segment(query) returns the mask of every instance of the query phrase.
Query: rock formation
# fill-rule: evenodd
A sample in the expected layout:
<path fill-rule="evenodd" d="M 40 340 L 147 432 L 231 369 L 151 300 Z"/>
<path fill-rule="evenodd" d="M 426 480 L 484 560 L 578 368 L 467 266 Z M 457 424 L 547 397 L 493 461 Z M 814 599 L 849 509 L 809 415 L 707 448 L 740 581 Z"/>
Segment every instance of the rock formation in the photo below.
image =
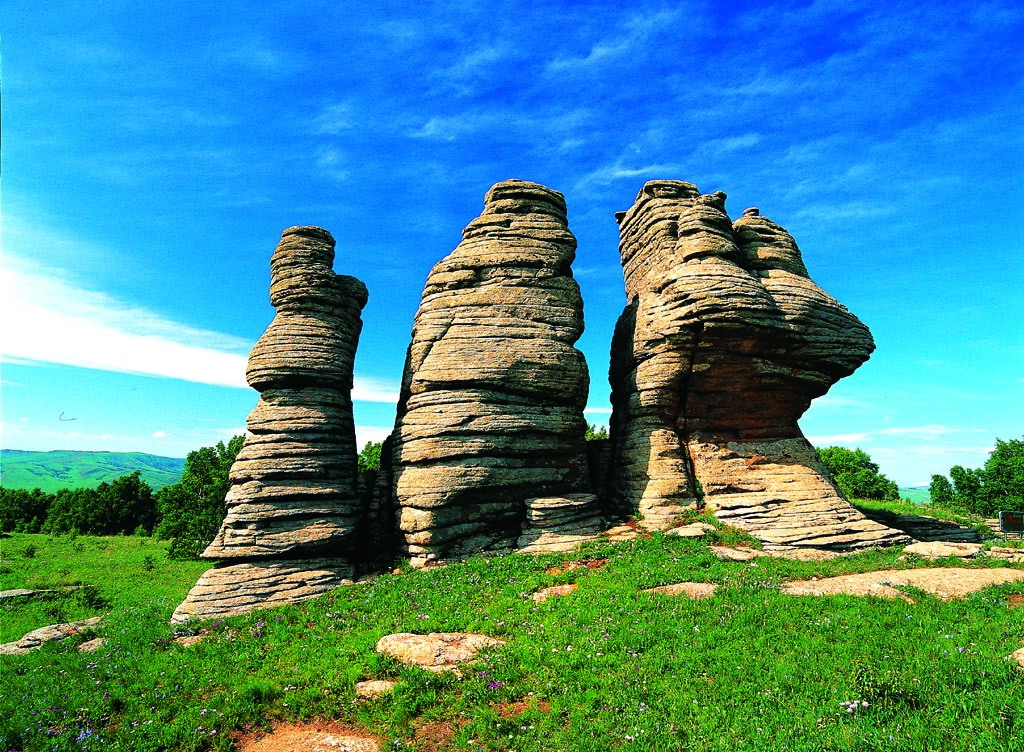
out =
<path fill-rule="evenodd" d="M 583 355 L 573 347 L 583 330 L 582 301 L 571 271 L 576 242 L 567 225 L 563 195 L 538 184 L 512 180 L 494 185 L 485 196 L 484 212 L 464 229 L 462 242 L 430 272 L 415 320 L 398 409 L 392 454 L 394 487 L 405 551 L 414 560 L 513 548 L 522 532 L 530 533 L 526 500 L 544 497 L 544 504 L 533 507 L 551 537 L 579 529 L 575 522 L 594 520 L 596 497 L 585 493 L 588 484 L 583 438 L 586 427 L 582 412 L 588 395 L 588 375 Z M 559 517 L 552 532 L 551 516 Z"/>
<path fill-rule="evenodd" d="M 632 209 L 618 215 L 628 304 L 616 327 L 611 364 L 613 469 L 610 484 L 611 505 L 621 513 L 639 512 L 648 528 L 665 529 L 684 508 L 704 503 L 722 520 L 745 529 L 770 544 L 844 549 L 897 543 L 906 539 L 898 532 L 865 518 L 842 498 L 796 423 L 812 401 L 866 360 L 875 346 L 865 325 L 810 280 L 795 241 L 783 228 L 750 209 L 733 224 L 725 212 L 723 192 L 702 196 L 693 184 L 677 181 L 651 181 L 642 188 Z"/>
<path fill-rule="evenodd" d="M 357 487 L 356 451 L 351 399 L 353 364 L 367 293 L 362 281 L 333 273 L 334 240 L 326 230 L 314 227 L 287 228 L 271 260 L 270 298 L 277 315 L 251 352 L 247 372 L 248 383 L 261 394 L 257 405 L 248 417 L 248 436 L 231 469 L 226 518 L 219 532 L 202 556 L 221 563 L 203 575 L 174 614 L 172 621 L 228 615 L 316 596 L 345 582 L 355 574 L 356 528 L 365 522 L 365 497 Z"/>

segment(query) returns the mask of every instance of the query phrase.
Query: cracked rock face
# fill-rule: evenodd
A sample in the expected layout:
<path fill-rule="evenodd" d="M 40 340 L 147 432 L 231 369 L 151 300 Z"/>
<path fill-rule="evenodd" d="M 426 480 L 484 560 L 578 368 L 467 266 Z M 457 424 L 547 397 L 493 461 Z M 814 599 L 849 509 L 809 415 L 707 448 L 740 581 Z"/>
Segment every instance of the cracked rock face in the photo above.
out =
<path fill-rule="evenodd" d="M 706 504 L 722 519 L 772 544 L 846 548 L 894 544 L 905 540 L 899 533 L 865 518 L 842 498 L 796 423 L 812 401 L 867 360 L 875 345 L 865 325 L 810 280 L 795 241 L 783 228 L 750 208 L 734 224 L 725 212 L 725 193 L 700 194 L 695 185 L 679 181 L 651 181 L 642 188 L 632 208 L 618 216 L 628 305 L 618 322 L 612 348 L 612 476 L 609 487 L 610 503 L 620 514 L 639 513 L 648 527 L 664 530 L 682 510 L 697 503 L 700 483 Z"/>
<path fill-rule="evenodd" d="M 353 575 L 354 532 L 363 521 L 365 504 L 357 483 L 356 449 L 351 399 L 353 364 L 367 293 L 362 281 L 333 273 L 334 239 L 327 231 L 316 227 L 293 227 L 285 230 L 271 260 L 271 302 L 277 311 L 274 320 L 252 350 L 247 371 L 248 382 L 261 396 L 248 419 L 248 436 L 231 469 L 226 519 L 202 557 L 220 561 L 216 568 L 204 574 L 174 614 L 173 621 L 217 616 L 308 598 L 335 587 Z"/>
<path fill-rule="evenodd" d="M 586 425 L 582 413 L 588 395 L 588 374 L 583 355 L 573 346 L 583 331 L 582 300 L 570 268 L 577 244 L 567 225 L 563 195 L 538 184 L 511 180 L 496 184 L 486 193 L 484 211 L 464 229 L 462 242 L 430 272 L 416 317 L 399 402 L 392 457 L 394 490 L 405 550 L 414 563 L 428 556 L 440 557 L 514 548 L 526 522 L 527 498 L 561 496 L 586 491 L 587 473 L 583 442 Z M 593 517 L 590 499 L 579 499 L 581 520 Z"/>

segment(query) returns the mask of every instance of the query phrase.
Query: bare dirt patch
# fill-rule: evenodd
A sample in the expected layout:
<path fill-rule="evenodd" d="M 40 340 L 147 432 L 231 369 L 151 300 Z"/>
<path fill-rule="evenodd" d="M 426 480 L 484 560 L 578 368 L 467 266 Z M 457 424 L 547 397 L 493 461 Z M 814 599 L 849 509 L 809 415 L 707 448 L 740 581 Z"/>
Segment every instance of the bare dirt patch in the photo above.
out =
<path fill-rule="evenodd" d="M 338 722 L 325 720 L 313 720 L 305 723 L 280 723 L 269 733 L 261 731 L 251 731 L 236 737 L 235 742 L 238 752 L 381 752 L 380 740 L 367 732 Z"/>
<path fill-rule="evenodd" d="M 719 585 L 712 583 L 682 582 L 655 587 L 643 590 L 642 592 L 666 595 L 681 595 L 696 599 L 713 597 Z"/>
<path fill-rule="evenodd" d="M 822 579 L 798 581 L 783 584 L 780 591 L 793 595 L 811 595 L 815 596 L 844 594 L 909 599 L 898 588 L 902 586 L 915 587 L 943 599 L 961 598 L 990 586 L 1024 580 L 1024 570 L 1004 568 L 978 569 L 959 568 L 929 568 L 925 569 L 868 572 Z"/>
<path fill-rule="evenodd" d="M 413 730 L 413 739 L 416 744 L 416 748 L 422 752 L 440 752 L 453 749 L 452 741 L 456 733 L 456 726 L 449 722 L 434 722 L 423 725 Z"/>

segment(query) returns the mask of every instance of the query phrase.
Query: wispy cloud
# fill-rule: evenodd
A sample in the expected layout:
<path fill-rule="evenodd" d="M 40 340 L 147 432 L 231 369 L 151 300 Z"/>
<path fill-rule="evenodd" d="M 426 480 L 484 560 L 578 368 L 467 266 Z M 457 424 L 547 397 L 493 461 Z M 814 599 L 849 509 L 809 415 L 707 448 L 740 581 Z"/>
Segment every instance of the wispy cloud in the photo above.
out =
<path fill-rule="evenodd" d="M 987 433 L 982 429 L 953 427 L 935 424 L 920 426 L 898 427 L 891 427 L 854 433 L 827 435 L 807 436 L 808 440 L 814 445 L 837 444 L 846 444 L 858 442 L 871 442 L 875 436 L 898 436 L 920 441 L 933 441 L 943 436 L 967 434 Z"/>
<path fill-rule="evenodd" d="M 646 47 L 654 35 L 667 29 L 679 30 L 679 22 L 684 12 L 681 8 L 651 13 L 638 13 L 628 17 L 614 33 L 594 43 L 584 55 L 565 55 L 557 57 L 548 64 L 547 73 L 555 75 L 563 75 L 576 72 L 581 72 L 614 63 Z"/>
<path fill-rule="evenodd" d="M 53 363 L 93 369 L 166 378 L 237 388 L 248 388 L 244 375 L 252 342 L 241 338 L 187 326 L 101 292 L 85 289 L 57 271 L 5 254 L 0 282 L 0 318 L 19 325 L 5 327 L 0 338 L 0 355 L 6 361 L 27 364 Z M 386 381 L 356 376 L 352 399 L 371 402 L 396 403 L 398 387 Z"/>

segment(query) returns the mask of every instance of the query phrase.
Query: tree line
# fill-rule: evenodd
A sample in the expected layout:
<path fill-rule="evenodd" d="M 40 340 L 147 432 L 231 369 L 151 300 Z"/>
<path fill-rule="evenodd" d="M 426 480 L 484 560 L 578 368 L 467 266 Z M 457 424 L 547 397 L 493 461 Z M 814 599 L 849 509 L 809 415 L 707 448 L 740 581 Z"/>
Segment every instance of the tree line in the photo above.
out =
<path fill-rule="evenodd" d="M 1013 440 L 1005 441 L 997 439 L 996 445 L 982 468 L 972 469 L 956 465 L 949 470 L 949 478 L 940 474 L 933 475 L 929 489 L 932 502 L 988 517 L 995 515 L 998 511 L 1018 511 L 1024 509 L 1024 440 Z"/>
<path fill-rule="evenodd" d="M 196 558 L 215 536 L 224 517 L 224 500 L 229 487 L 229 470 L 243 444 L 244 436 L 237 436 L 227 442 L 189 452 L 180 481 L 154 492 L 137 471 L 90 489 L 64 489 L 51 493 L 0 488 L 0 532 L 109 535 L 128 534 L 150 535 L 171 541 L 168 554 L 174 558 Z M 998 441 L 983 469 L 967 469 L 955 465 L 950 471 L 951 480 L 941 475 L 934 475 L 930 489 L 933 503 L 988 517 L 999 510 L 1024 509 L 1024 440 Z M 886 478 L 864 450 L 833 446 L 816 450 L 840 491 L 849 499 L 899 500 L 898 484 Z M 358 471 L 366 472 L 380 469 L 381 442 L 368 442 L 358 456 Z M 608 438 L 604 427 L 588 426 L 588 439 Z"/>

